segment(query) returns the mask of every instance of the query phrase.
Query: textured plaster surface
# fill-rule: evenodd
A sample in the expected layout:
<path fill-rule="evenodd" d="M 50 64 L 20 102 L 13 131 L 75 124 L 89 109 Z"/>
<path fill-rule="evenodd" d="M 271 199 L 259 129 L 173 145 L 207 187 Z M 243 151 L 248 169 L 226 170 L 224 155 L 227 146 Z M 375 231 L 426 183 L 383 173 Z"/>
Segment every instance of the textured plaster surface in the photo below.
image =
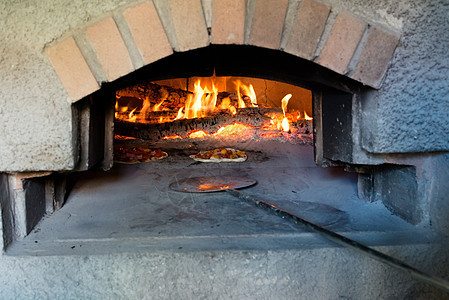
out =
<path fill-rule="evenodd" d="M 365 124 L 362 133 L 362 146 L 370 152 L 380 153 L 395 152 L 418 152 L 442 150 L 449 150 L 449 58 L 447 51 L 449 44 L 449 24 L 448 20 L 449 12 L 449 3 L 445 1 L 414 1 L 407 5 L 400 3 L 392 13 L 397 17 L 404 19 L 401 41 L 396 51 L 382 87 L 378 92 L 366 93 L 363 102 L 362 117 Z"/>
<path fill-rule="evenodd" d="M 74 163 L 72 137 L 72 118 L 70 101 L 67 93 L 64 89 L 43 50 L 46 44 L 99 15 L 116 7 L 122 1 L 98 1 L 94 2 L 76 1 L 1 1 L 0 6 L 0 65 L 0 171 L 53 170 L 73 169 Z"/>
<path fill-rule="evenodd" d="M 449 299 L 447 294 L 415 280 L 408 275 L 346 249 L 336 248 L 324 248 L 298 251 L 242 251 L 190 252 L 174 251 L 147 253 L 34 257 L 0 257 L 0 279 L 1 295 L 3 299 Z M 442 269 L 448 262 L 446 249 L 421 246 L 380 247 L 379 250 L 404 260 L 429 272 L 443 276 L 448 276 Z"/>

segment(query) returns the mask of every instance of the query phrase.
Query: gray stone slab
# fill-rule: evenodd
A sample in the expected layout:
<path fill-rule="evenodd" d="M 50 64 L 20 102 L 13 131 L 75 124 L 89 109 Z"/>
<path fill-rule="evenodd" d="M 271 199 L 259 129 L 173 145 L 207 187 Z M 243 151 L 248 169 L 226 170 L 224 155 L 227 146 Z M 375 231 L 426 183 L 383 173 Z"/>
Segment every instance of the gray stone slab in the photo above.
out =
<path fill-rule="evenodd" d="M 416 232 L 417 228 L 394 216 L 380 202 L 368 203 L 357 199 L 357 177 L 338 168 L 319 168 L 314 165 L 312 147 L 307 145 L 294 145 L 287 143 L 245 141 L 230 146 L 247 151 L 248 159 L 245 163 L 199 163 L 187 157 L 199 150 L 221 145 L 196 143 L 190 148 L 165 148 L 170 156 L 164 160 L 134 165 L 117 165 L 109 171 L 88 171 L 69 181 L 75 184 L 64 207 L 41 221 L 31 234 L 7 250 L 9 255 L 55 255 L 70 254 L 176 250 L 197 251 L 300 249 L 304 247 L 327 247 L 331 244 L 320 237 L 310 235 L 303 228 L 241 201 L 227 193 L 183 193 L 171 190 L 168 184 L 181 179 L 200 176 L 233 176 L 253 178 L 258 181 L 258 185 L 242 190 L 246 193 L 284 209 L 317 224 L 349 235 L 354 234 L 374 245 L 380 243 L 420 243 L 424 241 L 416 237 L 429 234 L 404 234 Z"/>

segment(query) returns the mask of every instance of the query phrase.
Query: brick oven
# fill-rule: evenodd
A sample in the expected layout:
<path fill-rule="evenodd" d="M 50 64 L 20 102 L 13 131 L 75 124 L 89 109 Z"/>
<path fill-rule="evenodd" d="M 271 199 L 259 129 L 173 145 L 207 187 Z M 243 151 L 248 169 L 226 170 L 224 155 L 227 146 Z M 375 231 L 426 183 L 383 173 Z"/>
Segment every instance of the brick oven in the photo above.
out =
<path fill-rule="evenodd" d="M 419 250 L 405 250 L 403 256 L 420 257 L 426 244 L 434 255 L 429 260 L 444 261 L 448 255 L 436 255 L 438 249 L 444 248 L 449 230 L 448 213 L 449 85 L 446 77 L 449 67 L 444 48 L 449 42 L 437 17 L 449 10 L 443 0 L 427 6 L 423 3 L 385 1 L 362 4 L 347 0 L 281 0 L 155 0 L 151 1 L 109 1 L 103 4 L 55 5 L 64 17 L 47 5 L 25 2 L 12 5 L 5 22 L 7 40 L 15 41 L 0 48 L 6 54 L 0 61 L 5 68 L 0 95 L 0 175 L 3 248 L 6 257 L 39 256 L 58 257 L 146 253 L 175 252 L 180 256 L 167 264 L 177 264 L 183 253 L 218 253 L 226 261 L 226 251 L 282 251 L 309 251 L 307 258 L 330 247 L 294 227 L 229 201 L 224 195 L 185 196 L 169 190 L 169 183 L 184 176 L 242 174 L 255 177 L 260 183 L 248 193 L 272 199 L 333 229 L 400 256 L 393 248 L 418 244 Z M 307 111 L 314 121 L 290 122 L 304 131 L 293 137 L 296 129 L 276 132 L 277 141 L 260 141 L 256 138 L 171 141 L 164 140 L 175 125 L 126 125 L 115 118 L 120 91 L 151 82 L 189 93 L 194 78 L 237 79 L 259 84 L 256 92 L 275 104 L 264 108 L 282 113 L 280 91 L 287 87 L 296 92 L 299 112 Z M 114 163 L 114 150 L 120 142 L 117 134 L 129 135 L 170 153 L 166 161 L 129 166 Z M 249 157 L 247 164 L 214 167 L 189 162 L 189 154 L 215 147 L 231 146 L 244 149 Z M 34 10 L 54 18 L 56 23 L 27 24 L 24 17 Z M 13 56 L 12 47 L 21 48 L 13 27 L 14 22 L 21 24 L 17 30 L 22 40 L 33 31 L 32 43 Z M 348 297 L 395 295 L 396 291 L 386 291 L 373 287 L 371 294 L 351 291 Z M 440 292 L 427 287 L 413 289 L 405 283 L 408 295 L 421 295 Z M 447 278 L 447 268 L 421 263 L 424 268 Z M 179 127 L 198 128 L 199 124 L 189 120 L 177 123 Z M 204 121 L 210 123 L 237 118 L 227 113 L 225 117 Z M 262 99 L 248 115 L 262 110 Z M 287 288 L 286 298 L 301 295 Z M 405 278 L 392 274 L 400 287 Z M 307 296 L 319 295 L 311 289 Z"/>

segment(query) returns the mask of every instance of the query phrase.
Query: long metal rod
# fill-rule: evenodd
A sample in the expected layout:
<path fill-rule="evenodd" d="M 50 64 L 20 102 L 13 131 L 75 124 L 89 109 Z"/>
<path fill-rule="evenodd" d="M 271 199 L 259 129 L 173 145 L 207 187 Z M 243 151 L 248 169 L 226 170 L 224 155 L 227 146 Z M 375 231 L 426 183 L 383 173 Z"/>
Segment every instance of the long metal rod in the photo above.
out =
<path fill-rule="evenodd" d="M 360 253 L 382 262 L 390 266 L 406 272 L 420 280 L 428 283 L 449 293 L 449 281 L 433 275 L 423 272 L 399 260 L 360 243 L 315 224 L 263 201 L 238 190 L 232 189 L 227 189 L 226 192 L 244 201 L 255 205 L 282 218 L 304 226 L 311 231 L 316 232 L 335 243 L 354 250 Z"/>

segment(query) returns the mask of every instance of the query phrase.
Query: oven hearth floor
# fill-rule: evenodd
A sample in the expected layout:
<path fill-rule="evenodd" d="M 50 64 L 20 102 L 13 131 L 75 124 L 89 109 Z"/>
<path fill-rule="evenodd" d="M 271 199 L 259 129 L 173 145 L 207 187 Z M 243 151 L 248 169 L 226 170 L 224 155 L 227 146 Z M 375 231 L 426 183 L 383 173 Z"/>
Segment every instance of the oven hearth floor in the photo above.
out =
<path fill-rule="evenodd" d="M 120 252 L 262 250 L 280 250 L 334 247 L 334 244 L 291 223 L 231 196 L 225 192 L 190 194 L 169 190 L 169 183 L 185 178 L 200 176 L 226 176 L 249 177 L 257 180 L 258 184 L 242 191 L 293 213 L 310 221 L 371 246 L 417 244 L 431 242 L 436 237 L 429 230 L 411 225 L 393 215 L 380 202 L 368 203 L 357 199 L 357 174 L 348 173 L 339 168 L 319 168 L 313 162 L 313 147 L 306 145 L 295 145 L 270 141 L 259 142 L 245 141 L 225 144 L 248 152 L 248 161 L 241 163 L 226 163 L 216 164 L 195 162 L 187 156 L 200 150 L 223 146 L 219 143 L 201 144 L 164 143 L 165 149 L 169 154 L 168 159 L 134 165 L 117 164 L 109 171 L 90 171 L 76 175 L 67 201 L 63 208 L 44 218 L 26 238 L 13 244 L 6 252 L 11 255 L 43 255 L 98 254 Z"/>

